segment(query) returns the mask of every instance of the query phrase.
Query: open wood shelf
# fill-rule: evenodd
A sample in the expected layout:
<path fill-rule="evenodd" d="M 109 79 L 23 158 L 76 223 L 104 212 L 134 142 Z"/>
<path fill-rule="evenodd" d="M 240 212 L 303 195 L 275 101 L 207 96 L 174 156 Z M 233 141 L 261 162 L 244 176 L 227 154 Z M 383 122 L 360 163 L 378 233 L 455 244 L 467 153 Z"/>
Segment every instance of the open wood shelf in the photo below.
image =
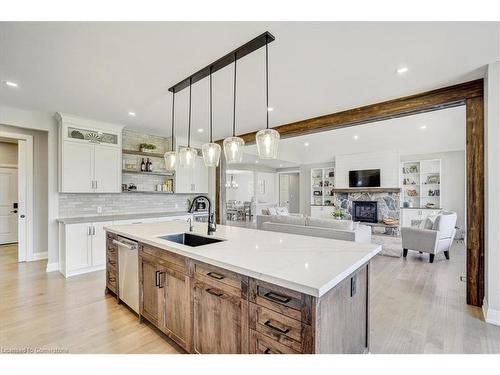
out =
<path fill-rule="evenodd" d="M 141 174 L 146 175 L 153 175 L 162 176 L 173 177 L 175 173 L 171 172 L 160 172 L 162 171 L 154 172 L 145 172 L 141 171 L 129 170 L 123 169 L 122 172 L 123 173 Z"/>
<path fill-rule="evenodd" d="M 138 151 L 132 150 L 127 150 L 123 149 L 122 152 L 124 154 L 134 155 L 147 157 L 156 158 L 164 158 L 164 156 L 163 154 L 155 153 L 151 153 Z"/>
<path fill-rule="evenodd" d="M 385 192 L 392 193 L 390 192 L 397 193 L 401 192 L 401 188 L 395 188 L 373 187 L 366 187 L 364 188 L 333 188 L 332 191 L 336 193 L 345 193 L 362 192 L 366 192 L 383 193 Z"/>

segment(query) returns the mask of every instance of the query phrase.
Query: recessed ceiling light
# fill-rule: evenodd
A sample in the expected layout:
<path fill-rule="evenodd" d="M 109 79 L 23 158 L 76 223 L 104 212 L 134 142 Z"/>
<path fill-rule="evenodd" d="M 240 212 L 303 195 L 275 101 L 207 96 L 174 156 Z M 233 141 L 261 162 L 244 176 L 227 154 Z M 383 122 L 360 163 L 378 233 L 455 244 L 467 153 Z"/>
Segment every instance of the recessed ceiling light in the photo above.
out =
<path fill-rule="evenodd" d="M 282 167 L 284 166 L 281 164 L 279 164 L 280 169 Z"/>
<path fill-rule="evenodd" d="M 309 146 L 309 142 L 305 142 L 304 145 L 304 146 L 308 147 Z"/>
<path fill-rule="evenodd" d="M 18 83 L 11 81 L 6 80 L 8 81 L 3 81 L 6 86 L 13 87 L 17 87 L 19 86 Z"/>
<path fill-rule="evenodd" d="M 275 109 L 272 107 L 268 107 L 268 111 L 271 112 Z"/>
<path fill-rule="evenodd" d="M 204 129 L 200 128 L 196 130 L 200 133 L 204 132 Z"/>
<path fill-rule="evenodd" d="M 355 135 L 353 136 L 354 140 L 358 140 L 359 138 L 359 136 L 357 135 Z"/>
<path fill-rule="evenodd" d="M 258 164 L 259 162 L 259 160 L 257 160 L 254 162 Z"/>
<path fill-rule="evenodd" d="M 426 125 L 424 125 L 420 126 L 421 131 L 422 130 L 425 130 L 427 128 Z"/>
<path fill-rule="evenodd" d="M 408 72 L 409 68 L 407 67 L 399 67 L 401 68 L 397 68 L 396 71 L 397 74 L 403 74 L 407 72 Z"/>
<path fill-rule="evenodd" d="M 136 113 L 132 111 L 129 111 L 128 114 L 129 116 L 134 117 L 136 116 Z"/>

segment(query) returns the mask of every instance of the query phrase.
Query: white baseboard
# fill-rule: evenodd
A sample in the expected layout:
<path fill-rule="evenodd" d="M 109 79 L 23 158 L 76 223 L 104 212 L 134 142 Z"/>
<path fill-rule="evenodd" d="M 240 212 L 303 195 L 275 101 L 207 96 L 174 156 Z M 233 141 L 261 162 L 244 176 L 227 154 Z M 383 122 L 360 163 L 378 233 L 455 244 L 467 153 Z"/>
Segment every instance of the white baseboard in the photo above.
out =
<path fill-rule="evenodd" d="M 486 322 L 492 324 L 500 326 L 500 310 L 495 310 L 488 307 L 488 304 L 486 299 L 484 299 L 482 308 L 484 317 Z"/>
<path fill-rule="evenodd" d="M 30 261 L 36 261 L 46 259 L 48 258 L 48 252 L 40 252 L 38 253 L 34 253 Z"/>
<path fill-rule="evenodd" d="M 52 263 L 48 263 L 46 268 L 46 272 L 51 272 L 58 271 L 59 269 L 59 264 L 58 262 L 54 262 Z"/>

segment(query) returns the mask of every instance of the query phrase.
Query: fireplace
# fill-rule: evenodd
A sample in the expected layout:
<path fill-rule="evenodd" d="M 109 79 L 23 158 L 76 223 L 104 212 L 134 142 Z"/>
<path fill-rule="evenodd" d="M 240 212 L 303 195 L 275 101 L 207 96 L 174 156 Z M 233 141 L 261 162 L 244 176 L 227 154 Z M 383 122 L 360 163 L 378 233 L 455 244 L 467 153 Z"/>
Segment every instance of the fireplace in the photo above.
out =
<path fill-rule="evenodd" d="M 377 216 L 377 201 L 352 201 L 352 212 L 353 210 L 352 216 L 354 221 L 366 222 L 373 223 L 378 223 Z"/>

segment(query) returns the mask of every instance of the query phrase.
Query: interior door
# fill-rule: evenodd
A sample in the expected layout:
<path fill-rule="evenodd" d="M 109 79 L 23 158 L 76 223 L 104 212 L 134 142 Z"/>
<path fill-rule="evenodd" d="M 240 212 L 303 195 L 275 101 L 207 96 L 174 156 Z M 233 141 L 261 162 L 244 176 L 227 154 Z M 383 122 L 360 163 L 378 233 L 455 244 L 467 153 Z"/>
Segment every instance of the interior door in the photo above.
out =
<path fill-rule="evenodd" d="M 14 243 L 18 241 L 18 214 L 17 205 L 18 183 L 18 170 L 15 168 L 0 168 L 0 244 Z"/>
<path fill-rule="evenodd" d="M 104 193 L 121 192 L 121 152 L 119 148 L 100 145 L 95 145 L 94 162 L 94 179 L 96 182 L 96 187 L 95 191 Z"/>
<path fill-rule="evenodd" d="M 289 194 L 289 213 L 300 213 L 300 177 L 298 172 L 293 174 L 289 174 L 289 186 L 288 190 Z"/>
<path fill-rule="evenodd" d="M 93 165 L 94 145 L 90 144 L 65 141 L 64 152 L 62 159 L 62 175 L 64 179 L 62 182 L 62 192 L 82 192 L 92 192 L 94 191 L 92 183 L 93 179 Z"/>
<path fill-rule="evenodd" d="M 279 174 L 279 206 L 282 207 L 286 207 L 290 210 L 289 203 L 289 175 L 285 174 Z"/>

